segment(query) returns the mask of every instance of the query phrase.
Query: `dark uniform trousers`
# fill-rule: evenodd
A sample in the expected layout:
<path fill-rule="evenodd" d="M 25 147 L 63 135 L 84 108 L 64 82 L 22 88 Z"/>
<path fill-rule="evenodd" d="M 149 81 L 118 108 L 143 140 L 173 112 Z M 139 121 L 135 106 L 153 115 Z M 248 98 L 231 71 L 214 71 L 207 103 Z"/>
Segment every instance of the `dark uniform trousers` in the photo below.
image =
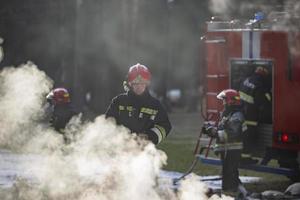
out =
<path fill-rule="evenodd" d="M 223 179 L 222 184 L 222 189 L 225 191 L 235 190 L 241 182 L 239 178 L 239 173 L 238 169 L 240 161 L 241 155 L 242 150 L 229 150 L 225 153 L 222 153 L 221 157 L 223 164 L 222 175 Z"/>

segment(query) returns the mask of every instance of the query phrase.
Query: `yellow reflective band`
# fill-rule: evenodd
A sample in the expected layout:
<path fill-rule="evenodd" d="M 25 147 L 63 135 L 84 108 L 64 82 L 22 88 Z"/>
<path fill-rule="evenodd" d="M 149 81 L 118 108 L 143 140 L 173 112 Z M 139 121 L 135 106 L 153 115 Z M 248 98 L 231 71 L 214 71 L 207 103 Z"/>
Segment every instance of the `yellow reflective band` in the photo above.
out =
<path fill-rule="evenodd" d="M 256 121 L 251 121 L 247 120 L 245 121 L 246 125 L 255 126 L 259 125 L 258 124 L 258 122 Z"/>
<path fill-rule="evenodd" d="M 133 107 L 132 106 L 128 106 L 126 107 L 127 111 L 131 111 L 129 112 L 133 111 Z"/>
<path fill-rule="evenodd" d="M 158 112 L 158 110 L 156 110 L 149 108 L 142 107 L 141 109 L 141 113 L 145 113 L 151 115 L 156 115 Z"/>
<path fill-rule="evenodd" d="M 165 129 L 161 126 L 157 125 L 154 126 L 159 129 L 162 135 L 163 140 L 166 136 L 166 132 Z"/>
<path fill-rule="evenodd" d="M 151 129 L 156 134 L 158 138 L 158 143 L 159 143 L 166 137 L 166 133 L 165 129 L 161 126 L 157 125 L 155 125 L 155 127 Z"/>
<path fill-rule="evenodd" d="M 242 142 L 239 142 L 235 143 L 231 143 L 219 144 L 215 144 L 214 146 L 214 150 L 217 151 L 232 150 L 239 150 L 243 149 L 243 144 Z"/>
<path fill-rule="evenodd" d="M 255 103 L 254 102 L 254 98 L 251 96 L 241 91 L 239 91 L 240 97 L 242 100 L 251 104 Z"/>
<path fill-rule="evenodd" d="M 124 106 L 120 105 L 119 106 L 119 111 L 125 110 Z"/>
<path fill-rule="evenodd" d="M 269 102 L 270 100 L 271 102 L 271 97 L 269 93 L 265 93 L 265 95 Z"/>
<path fill-rule="evenodd" d="M 241 157 L 246 158 L 248 158 L 253 157 L 249 154 L 244 154 L 244 152 L 241 156 Z"/>
<path fill-rule="evenodd" d="M 162 140 L 162 136 L 158 128 L 155 127 L 151 129 L 154 133 L 155 131 L 156 136 L 157 134 L 158 140 L 158 145 Z"/>

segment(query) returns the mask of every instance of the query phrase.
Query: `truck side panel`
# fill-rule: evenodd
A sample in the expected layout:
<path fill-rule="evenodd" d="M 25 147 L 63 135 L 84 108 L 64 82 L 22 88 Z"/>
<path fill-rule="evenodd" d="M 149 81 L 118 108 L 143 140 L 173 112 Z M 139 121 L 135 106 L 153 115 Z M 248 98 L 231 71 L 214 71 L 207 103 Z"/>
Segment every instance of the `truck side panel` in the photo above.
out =
<path fill-rule="evenodd" d="M 274 64 L 273 91 L 274 105 L 273 109 L 274 117 L 273 121 L 274 141 L 274 147 L 277 147 L 287 149 L 300 149 L 299 139 L 296 143 L 297 138 L 293 143 L 286 143 L 278 142 L 279 133 L 286 133 L 299 138 L 300 132 L 300 125 L 299 121 L 300 117 L 300 85 L 298 81 L 292 78 L 289 74 L 290 67 L 292 67 L 291 64 L 296 64 L 290 62 L 288 35 L 286 32 L 274 32 L 268 31 L 262 33 L 261 52 L 261 57 L 274 59 Z M 295 71 L 291 72 L 295 74 Z"/>

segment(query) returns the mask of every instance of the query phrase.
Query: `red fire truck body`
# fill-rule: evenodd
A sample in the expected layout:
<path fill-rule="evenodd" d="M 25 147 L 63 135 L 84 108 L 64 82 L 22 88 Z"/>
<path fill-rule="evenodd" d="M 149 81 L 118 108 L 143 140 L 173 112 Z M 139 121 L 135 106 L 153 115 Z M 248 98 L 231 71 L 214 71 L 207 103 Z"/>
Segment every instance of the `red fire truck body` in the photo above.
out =
<path fill-rule="evenodd" d="M 300 60 L 300 38 L 298 33 L 293 33 L 283 30 L 273 30 L 270 28 L 254 28 L 250 27 L 244 28 L 234 28 L 230 22 L 208 22 L 204 43 L 205 53 L 206 85 L 205 89 L 206 95 L 206 113 L 212 123 L 216 122 L 222 110 L 222 103 L 215 96 L 224 89 L 232 88 L 238 90 L 240 84 L 243 79 L 251 74 L 257 66 L 263 65 L 269 68 L 271 72 L 270 79 L 272 99 L 271 117 L 272 121 L 268 123 L 259 122 L 259 144 L 253 144 L 260 150 L 258 155 L 263 157 L 267 148 L 274 150 L 273 157 L 275 157 L 283 163 L 285 163 L 286 158 L 290 160 L 300 160 Z M 289 164 L 281 166 L 289 167 Z"/>

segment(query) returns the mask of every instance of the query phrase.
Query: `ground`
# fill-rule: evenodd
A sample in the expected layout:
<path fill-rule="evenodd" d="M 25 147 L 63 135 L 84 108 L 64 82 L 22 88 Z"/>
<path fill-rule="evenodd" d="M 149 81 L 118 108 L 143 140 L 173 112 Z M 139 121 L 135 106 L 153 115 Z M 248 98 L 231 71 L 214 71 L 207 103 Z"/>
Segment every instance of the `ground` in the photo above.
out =
<path fill-rule="evenodd" d="M 183 172 L 187 171 L 190 167 L 194 158 L 193 154 L 198 137 L 203 123 L 203 119 L 199 111 L 189 112 L 185 112 L 184 110 L 178 109 L 169 114 L 170 120 L 172 124 L 172 130 L 168 137 L 161 143 L 158 147 L 167 153 L 168 157 L 168 164 L 164 168 L 168 170 Z M 286 177 L 281 175 L 277 175 L 265 173 L 256 172 L 248 170 L 240 170 L 240 176 L 250 176 L 261 177 L 262 181 L 258 183 L 252 183 L 246 185 L 247 189 L 253 192 L 261 192 L 267 190 L 275 190 L 284 191 L 292 182 Z M 199 162 L 198 162 L 193 172 L 200 176 L 213 175 L 219 175 L 222 168 L 209 165 L 205 165 Z M 207 143 L 208 139 L 201 139 L 201 144 Z M 271 165 L 277 165 L 277 161 L 272 161 Z M 209 152 L 209 156 L 214 156 L 214 152 Z"/>

